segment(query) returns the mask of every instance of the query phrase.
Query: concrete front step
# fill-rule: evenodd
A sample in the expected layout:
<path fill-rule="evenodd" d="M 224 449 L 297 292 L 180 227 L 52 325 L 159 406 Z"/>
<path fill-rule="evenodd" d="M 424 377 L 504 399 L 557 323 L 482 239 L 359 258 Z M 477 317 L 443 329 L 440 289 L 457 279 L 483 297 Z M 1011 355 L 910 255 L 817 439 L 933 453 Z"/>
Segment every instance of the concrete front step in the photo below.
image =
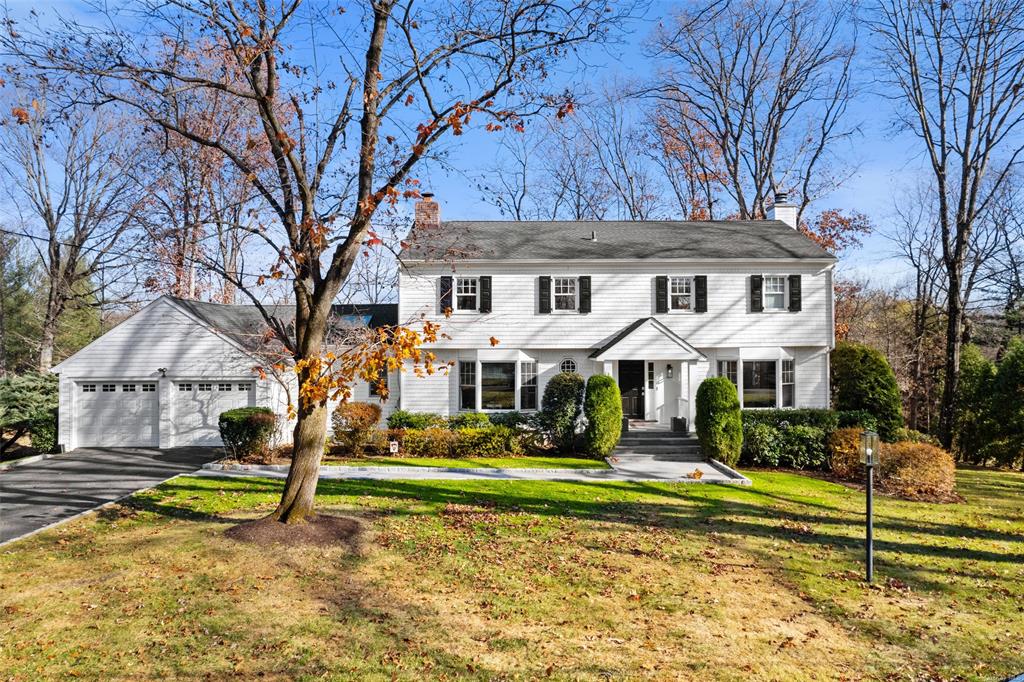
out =
<path fill-rule="evenodd" d="M 612 451 L 618 454 L 632 454 L 643 455 L 648 454 L 652 455 L 659 454 L 674 454 L 699 455 L 700 451 L 699 446 L 689 445 L 684 446 L 668 445 L 623 445 L 621 444 Z"/>
<path fill-rule="evenodd" d="M 699 463 L 708 461 L 701 454 L 662 454 L 658 455 L 642 454 L 621 454 L 613 452 L 610 458 L 619 463 L 641 465 L 645 463 L 656 462 L 691 463 Z"/>
<path fill-rule="evenodd" d="M 657 445 L 661 444 L 684 445 L 696 445 L 700 442 L 695 438 L 680 437 L 674 438 L 637 438 L 625 436 L 620 437 L 619 444 L 644 444 Z"/>

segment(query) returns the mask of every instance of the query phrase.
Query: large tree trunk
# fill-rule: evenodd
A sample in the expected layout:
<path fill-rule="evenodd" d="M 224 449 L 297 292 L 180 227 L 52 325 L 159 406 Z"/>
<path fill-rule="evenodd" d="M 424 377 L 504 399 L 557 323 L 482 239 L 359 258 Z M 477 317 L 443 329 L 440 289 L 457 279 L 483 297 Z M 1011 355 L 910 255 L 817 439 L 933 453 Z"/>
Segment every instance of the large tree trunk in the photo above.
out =
<path fill-rule="evenodd" d="M 943 391 L 940 415 L 940 437 L 943 447 L 951 449 L 954 437 L 956 399 L 959 390 L 960 360 L 962 340 L 963 310 L 960 292 L 961 279 L 959 271 L 949 271 L 948 314 L 946 336 L 946 350 Z"/>
<path fill-rule="evenodd" d="M 285 489 L 278 507 L 272 516 L 283 523 L 302 523 L 312 515 L 327 427 L 327 407 L 323 404 L 316 404 L 308 408 L 303 407 L 300 400 L 297 422 L 294 431 L 294 446 L 293 459 L 285 485 Z"/>
<path fill-rule="evenodd" d="M 48 311 L 44 317 L 41 336 L 38 368 L 40 372 L 47 372 L 52 367 L 57 326 L 57 316 Z"/>

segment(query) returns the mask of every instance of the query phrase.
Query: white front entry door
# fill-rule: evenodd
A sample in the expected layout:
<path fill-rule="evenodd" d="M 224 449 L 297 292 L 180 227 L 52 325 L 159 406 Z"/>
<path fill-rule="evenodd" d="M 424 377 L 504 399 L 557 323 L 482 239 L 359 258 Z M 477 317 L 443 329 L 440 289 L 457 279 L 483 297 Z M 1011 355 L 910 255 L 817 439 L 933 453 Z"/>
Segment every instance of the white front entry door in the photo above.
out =
<path fill-rule="evenodd" d="M 172 388 L 174 437 L 174 446 L 221 446 L 222 442 L 219 435 L 218 420 L 221 413 L 231 409 L 255 405 L 254 382 L 221 380 L 221 381 L 198 381 L 176 382 Z"/>
<path fill-rule="evenodd" d="M 156 382 L 81 382 L 75 385 L 73 427 L 76 431 L 75 442 L 78 447 L 156 447 L 159 442 L 159 400 Z"/>

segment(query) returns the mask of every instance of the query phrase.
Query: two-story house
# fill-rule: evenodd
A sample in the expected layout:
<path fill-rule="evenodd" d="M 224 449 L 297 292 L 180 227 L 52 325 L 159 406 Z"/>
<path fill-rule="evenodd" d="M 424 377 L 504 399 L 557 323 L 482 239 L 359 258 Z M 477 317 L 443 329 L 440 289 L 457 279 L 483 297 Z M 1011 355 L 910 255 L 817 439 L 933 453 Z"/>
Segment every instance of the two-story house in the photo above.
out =
<path fill-rule="evenodd" d="M 417 208 L 416 237 L 401 259 L 398 320 L 411 320 L 423 314 L 442 323 L 449 337 L 431 346 L 440 360 L 453 362 L 451 373 L 421 379 L 402 374 L 397 399 L 402 409 L 443 413 L 537 409 L 546 382 L 559 371 L 609 374 L 618 380 L 626 416 L 670 425 L 693 422 L 697 387 L 706 376 L 725 375 L 736 384 L 743 407 L 827 407 L 829 400 L 829 352 L 834 344 L 832 278 L 836 258 L 796 229 L 796 209 L 780 195 L 768 220 L 749 221 L 537 222 L 483 221 L 440 222 L 434 198 L 427 196 Z"/>
<path fill-rule="evenodd" d="M 795 229 L 796 208 L 779 199 L 769 221 L 535 222 L 482 221 L 440 222 L 438 204 L 428 196 L 416 205 L 416 225 L 410 247 L 402 254 L 398 305 L 335 306 L 339 322 L 373 326 L 412 322 L 423 316 L 442 323 L 446 338 L 430 346 L 440 362 L 451 362 L 450 371 L 419 378 L 409 371 L 389 376 L 390 398 L 384 406 L 385 416 L 397 408 L 432 412 L 536 410 L 548 380 L 560 371 L 609 374 L 618 380 L 627 416 L 679 427 L 693 423 L 695 390 L 706 376 L 725 375 L 735 383 L 744 407 L 826 407 L 829 401 L 828 354 L 833 345 L 832 272 L 836 259 Z M 187 445 L 219 445 L 218 415 L 228 408 L 253 405 L 271 406 L 282 415 L 282 438 L 291 434 L 286 417 L 288 393 L 283 384 L 254 373 L 253 343 L 261 344 L 267 330 L 255 306 L 202 303 L 163 296 L 54 368 L 60 379 L 58 442 L 66 449 L 91 446 L 164 448 Z M 377 400 L 366 384 L 354 390 L 356 400 Z M 274 312 L 284 320 L 295 311 L 283 305 Z"/>

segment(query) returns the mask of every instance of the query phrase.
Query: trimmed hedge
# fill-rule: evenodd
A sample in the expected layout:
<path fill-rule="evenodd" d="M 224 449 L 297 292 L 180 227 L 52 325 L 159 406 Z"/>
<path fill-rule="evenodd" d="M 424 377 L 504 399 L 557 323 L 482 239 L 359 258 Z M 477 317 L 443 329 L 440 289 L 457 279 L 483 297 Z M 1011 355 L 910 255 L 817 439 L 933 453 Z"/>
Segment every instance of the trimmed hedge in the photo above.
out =
<path fill-rule="evenodd" d="M 756 422 L 743 424 L 743 441 L 740 462 L 746 466 L 771 467 L 779 466 L 783 439 L 779 429 L 766 423 Z"/>
<path fill-rule="evenodd" d="M 702 452 L 706 456 L 720 461 L 728 466 L 734 466 L 739 460 L 743 439 L 743 431 L 739 401 L 735 385 L 727 377 L 713 377 L 704 380 L 698 388 L 696 396 L 696 414 L 695 425 Z"/>
<path fill-rule="evenodd" d="M 334 439 L 337 444 L 352 454 L 357 455 L 361 454 L 376 430 L 381 416 L 381 408 L 378 404 L 363 402 L 343 402 L 336 407 L 332 415 L 332 423 Z"/>
<path fill-rule="evenodd" d="M 218 424 L 221 438 L 225 448 L 235 460 L 244 460 L 261 458 L 267 456 L 277 423 L 277 417 L 269 407 L 246 407 L 230 410 L 220 414 Z"/>
<path fill-rule="evenodd" d="M 587 421 L 585 439 L 587 451 L 596 456 L 605 457 L 613 450 L 620 438 L 623 418 L 621 395 L 617 382 L 610 376 L 601 374 L 591 376 L 587 382 L 584 411 Z"/>
<path fill-rule="evenodd" d="M 439 414 L 422 412 L 412 412 L 405 410 L 397 410 L 390 414 L 387 420 L 388 427 L 392 429 L 424 429 L 438 427 L 443 427 L 447 424 L 445 418 Z"/>
<path fill-rule="evenodd" d="M 826 448 L 826 432 L 822 429 L 817 427 L 804 425 L 794 425 L 782 431 L 782 446 L 780 452 L 780 465 L 800 469 L 826 469 L 828 465 L 828 460 Z"/>
<path fill-rule="evenodd" d="M 448 428 L 454 430 L 487 428 L 492 424 L 488 414 L 475 412 L 462 412 L 450 416 L 447 420 L 447 424 Z"/>
<path fill-rule="evenodd" d="M 522 437 L 515 429 L 505 426 L 490 426 L 483 428 L 467 428 L 456 431 L 456 436 L 451 455 L 457 458 L 476 457 L 519 456 L 524 454 L 525 450 Z"/>
<path fill-rule="evenodd" d="M 399 441 L 400 455 L 412 457 L 435 457 L 448 458 L 520 456 L 526 453 L 531 441 L 531 435 L 506 426 L 492 425 L 486 427 L 452 430 L 434 427 L 426 429 L 398 429 L 378 430 L 373 440 L 377 454 L 389 455 L 389 440 Z"/>
<path fill-rule="evenodd" d="M 583 377 L 577 373 L 561 372 L 550 379 L 545 387 L 542 399 L 541 409 L 538 418 L 540 424 L 557 448 L 563 452 L 574 452 L 576 428 L 582 409 L 585 387 Z"/>
<path fill-rule="evenodd" d="M 826 432 L 834 431 L 839 425 L 839 415 L 835 410 L 806 408 L 804 409 L 744 409 L 741 414 L 744 425 L 757 423 L 766 424 L 781 429 L 791 426 L 809 426 L 821 429 Z"/>
<path fill-rule="evenodd" d="M 897 432 L 904 424 L 901 397 L 894 372 L 885 357 L 880 351 L 863 344 L 842 341 L 831 354 L 832 398 L 834 407 L 838 410 L 865 410 L 876 418 L 878 433 L 883 441 L 892 442 L 897 438 Z"/>

